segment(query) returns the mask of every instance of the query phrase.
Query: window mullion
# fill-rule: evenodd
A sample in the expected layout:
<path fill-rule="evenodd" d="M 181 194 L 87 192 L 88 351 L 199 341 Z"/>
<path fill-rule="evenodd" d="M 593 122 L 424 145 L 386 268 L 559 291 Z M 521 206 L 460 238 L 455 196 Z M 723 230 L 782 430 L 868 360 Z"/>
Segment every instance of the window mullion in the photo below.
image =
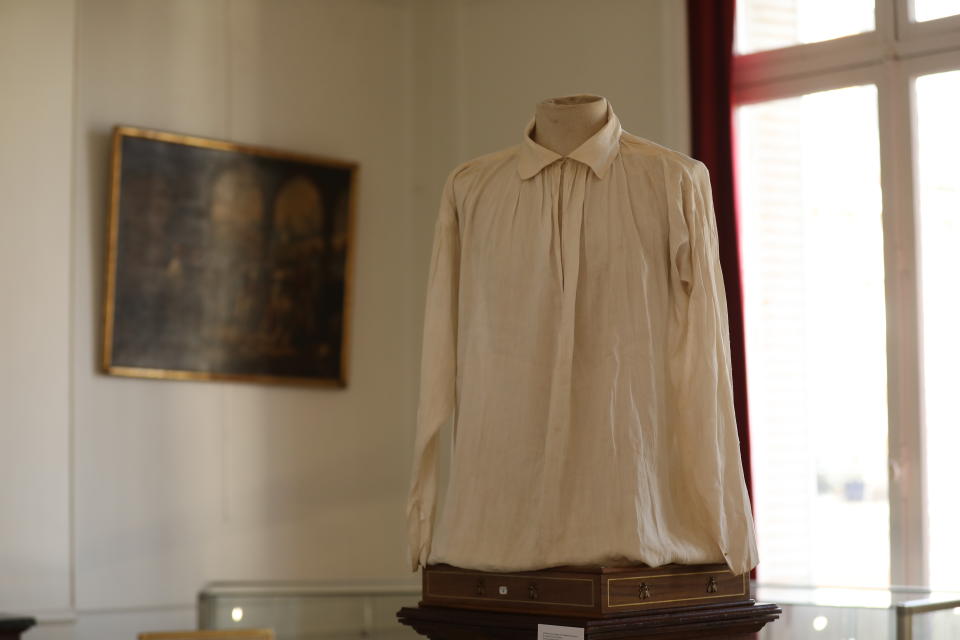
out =
<path fill-rule="evenodd" d="M 801 44 L 783 48 L 734 56 L 731 82 L 735 91 L 764 85 L 774 82 L 816 78 L 824 74 L 842 73 L 842 71 L 869 68 L 884 58 L 884 52 L 890 48 L 885 47 L 877 32 L 868 32 L 827 41 Z"/>
<path fill-rule="evenodd" d="M 875 10 L 876 30 L 882 42 L 889 43 L 896 41 L 899 37 L 901 21 L 901 16 L 906 16 L 906 3 L 910 0 L 876 0 Z"/>
<path fill-rule="evenodd" d="M 915 123 L 910 80 L 901 62 L 886 59 L 878 85 L 883 210 L 888 370 L 888 425 L 891 583 L 895 585 L 922 586 L 928 583 L 924 455 L 923 439 L 921 337 L 917 215 L 914 181 L 916 152 L 914 147 Z"/>

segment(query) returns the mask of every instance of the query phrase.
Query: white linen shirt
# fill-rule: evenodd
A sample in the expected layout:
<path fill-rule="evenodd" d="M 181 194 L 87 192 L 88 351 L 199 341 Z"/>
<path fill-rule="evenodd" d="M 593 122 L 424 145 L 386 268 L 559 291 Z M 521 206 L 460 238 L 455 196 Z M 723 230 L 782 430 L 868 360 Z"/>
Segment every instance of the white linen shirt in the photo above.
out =
<path fill-rule="evenodd" d="M 435 226 L 427 286 L 413 474 L 407 508 L 411 567 L 438 563 L 486 571 L 533 570 L 564 565 L 604 566 L 727 563 L 736 575 L 757 565 L 754 525 L 742 470 L 733 404 L 727 311 L 709 174 L 703 162 L 625 131 L 608 101 L 606 126 L 564 158 L 531 139 L 535 118 L 528 121 L 521 143 L 456 165 L 446 178 Z M 449 484 L 434 532 L 438 432 L 450 421 L 454 435 Z"/>

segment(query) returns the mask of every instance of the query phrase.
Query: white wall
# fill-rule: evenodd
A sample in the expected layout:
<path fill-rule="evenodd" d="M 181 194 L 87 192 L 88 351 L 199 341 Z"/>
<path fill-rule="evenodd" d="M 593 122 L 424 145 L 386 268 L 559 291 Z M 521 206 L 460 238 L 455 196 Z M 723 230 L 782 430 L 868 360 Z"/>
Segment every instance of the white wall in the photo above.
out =
<path fill-rule="evenodd" d="M 688 153 L 690 145 L 685 2 L 677 0 L 460 0 L 417 0 L 415 41 L 416 137 L 421 144 L 415 182 L 415 215 L 420 223 L 433 225 L 440 186 L 452 163 L 520 142 L 522 131 L 540 99 L 577 93 L 596 93 L 609 98 L 627 131 Z M 421 225 L 417 238 L 418 275 L 429 258 L 430 237 Z"/>
<path fill-rule="evenodd" d="M 71 302 L 69 285 L 71 228 L 71 181 L 73 89 L 74 11 L 73 0 L 52 0 L 38 3 L 0 0 L 0 610 L 66 610 L 71 599 L 69 380 L 71 353 L 69 346 Z"/>
<path fill-rule="evenodd" d="M 578 0 L 463 0 L 458 3 L 457 30 L 459 37 L 459 84 L 456 101 L 460 149 L 469 156 L 519 142 L 522 131 L 540 99 L 577 93 L 592 93 L 607 96 L 627 130 L 675 148 L 687 147 L 685 44 L 682 3 L 671 0 L 604 0 L 595 3 Z"/>
<path fill-rule="evenodd" d="M 78 81 L 74 258 L 74 402 L 77 610 L 86 611 L 182 608 L 190 624 L 197 588 L 210 579 L 404 578 L 402 506 L 413 391 L 404 336 L 411 336 L 411 301 L 408 295 L 410 147 L 409 9 L 404 2 L 235 1 L 231 2 L 90 0 L 78 3 Z M 191 133 L 357 160 L 360 164 L 350 381 L 345 390 L 220 383 L 162 382 L 106 377 L 96 373 L 109 133 L 116 122 Z M 121 620 L 103 615 L 86 620 L 90 638 Z"/>
<path fill-rule="evenodd" d="M 440 187 L 448 169 L 462 160 L 516 142 L 538 99 L 591 91 L 609 96 L 627 130 L 678 148 L 687 146 L 682 6 L 673 0 L 578 2 L 571 0 L 71 0 L 0 0 L 0 289 L 6 312 L 0 315 L 0 451 L 22 451 L 0 469 L 0 576 L 0 609 L 31 613 L 46 621 L 28 637 L 130 638 L 144 629 L 194 626 L 196 592 L 206 581 L 226 579 L 325 579 L 416 580 L 406 566 L 404 507 L 413 434 L 425 279 Z M 216 382 L 152 381 L 107 377 L 97 373 L 109 133 L 119 122 L 357 160 L 360 168 L 349 388 L 333 390 Z"/>

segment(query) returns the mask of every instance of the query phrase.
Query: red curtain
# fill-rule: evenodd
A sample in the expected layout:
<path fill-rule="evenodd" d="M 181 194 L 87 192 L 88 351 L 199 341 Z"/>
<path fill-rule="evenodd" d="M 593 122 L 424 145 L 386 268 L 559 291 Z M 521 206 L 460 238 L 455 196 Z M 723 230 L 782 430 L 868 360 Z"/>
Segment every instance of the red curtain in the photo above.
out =
<path fill-rule="evenodd" d="M 733 51 L 735 0 L 687 0 L 692 140 L 692 156 L 706 164 L 711 177 L 720 249 L 720 256 L 728 305 L 734 397 L 741 451 L 747 485 L 752 495 L 742 295 L 738 239 L 734 120 L 731 99 L 731 75 Z"/>

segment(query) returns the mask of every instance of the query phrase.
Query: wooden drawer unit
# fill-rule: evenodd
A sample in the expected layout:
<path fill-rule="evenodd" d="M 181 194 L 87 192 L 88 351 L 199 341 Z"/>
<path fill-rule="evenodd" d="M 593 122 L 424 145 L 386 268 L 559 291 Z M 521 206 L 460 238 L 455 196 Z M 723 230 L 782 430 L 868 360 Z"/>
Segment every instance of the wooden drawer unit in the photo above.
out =
<path fill-rule="evenodd" d="M 649 570 L 643 575 L 626 577 L 611 575 L 605 579 L 606 589 L 604 604 L 608 609 L 634 611 L 651 608 L 660 608 L 742 600 L 749 599 L 749 574 L 735 575 L 724 565 L 702 567 L 683 567 L 686 571 L 659 572 Z"/>
<path fill-rule="evenodd" d="M 579 609 L 586 613 L 594 611 L 598 605 L 599 597 L 596 581 L 588 575 L 553 572 L 492 573 L 458 569 L 451 567 L 427 567 L 423 574 L 423 604 L 509 611 L 529 611 L 533 610 L 554 612 Z"/>
<path fill-rule="evenodd" d="M 485 572 L 459 568 L 448 565 L 430 565 L 423 570 L 423 605 L 430 605 L 472 609 L 579 616 L 596 618 L 656 609 L 750 601 L 748 574 L 734 576 L 724 564 L 713 565 L 668 565 L 656 568 L 644 567 L 560 567 L 536 571 L 508 573 Z"/>

